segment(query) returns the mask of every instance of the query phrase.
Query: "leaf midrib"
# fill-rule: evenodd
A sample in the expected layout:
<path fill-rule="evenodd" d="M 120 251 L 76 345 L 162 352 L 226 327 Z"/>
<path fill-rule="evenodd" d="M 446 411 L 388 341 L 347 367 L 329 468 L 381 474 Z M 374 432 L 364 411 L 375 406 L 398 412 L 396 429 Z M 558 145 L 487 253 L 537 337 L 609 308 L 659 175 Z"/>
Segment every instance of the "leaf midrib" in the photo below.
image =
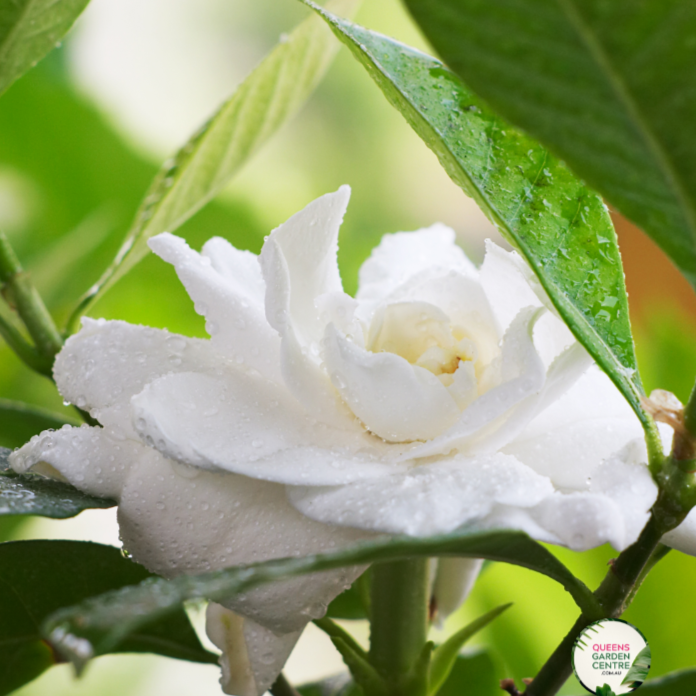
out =
<path fill-rule="evenodd" d="M 557 4 L 566 16 L 571 26 L 597 65 L 604 73 L 611 89 L 627 111 L 645 146 L 653 156 L 663 175 L 672 186 L 678 200 L 694 243 L 696 243 L 696 210 L 690 202 L 678 172 L 658 139 L 653 133 L 638 104 L 620 73 L 615 67 L 603 47 L 596 39 L 594 33 L 584 20 L 573 0 L 556 0 Z"/>

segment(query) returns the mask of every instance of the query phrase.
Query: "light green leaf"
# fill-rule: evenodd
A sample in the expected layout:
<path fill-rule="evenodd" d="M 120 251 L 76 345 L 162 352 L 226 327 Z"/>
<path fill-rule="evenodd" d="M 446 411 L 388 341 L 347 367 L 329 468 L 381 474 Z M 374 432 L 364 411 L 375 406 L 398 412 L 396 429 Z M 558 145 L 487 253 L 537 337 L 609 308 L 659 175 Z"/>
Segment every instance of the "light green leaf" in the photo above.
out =
<path fill-rule="evenodd" d="M 646 680 L 651 666 L 651 651 L 649 645 L 646 645 L 636 656 L 626 676 L 621 684 L 640 684 Z"/>
<path fill-rule="evenodd" d="M 460 650 L 468 640 L 494 620 L 513 604 L 509 603 L 500 606 L 480 617 L 453 634 L 446 642 L 436 648 L 433 654 L 430 668 L 428 696 L 436 694 L 447 680 L 456 663 Z"/>
<path fill-rule="evenodd" d="M 136 215 L 135 221 L 114 261 L 101 278 L 81 300 L 69 322 L 69 331 L 74 330 L 81 315 L 113 284 L 146 255 L 148 238 L 165 231 L 173 232 L 218 193 L 229 180 L 269 137 L 298 111 L 318 85 L 335 56 L 339 45 L 321 21 L 311 15 L 273 50 L 240 86 L 234 94 L 217 112 L 174 156 L 164 164 L 152 183 Z M 353 14 L 360 0 L 331 0 L 330 6 L 343 14 Z"/>
<path fill-rule="evenodd" d="M 123 557 L 117 548 L 86 542 L 37 540 L 0 543 L 0 645 L 0 696 L 7 694 L 36 677 L 56 662 L 56 656 L 40 634 L 40 625 L 47 616 L 61 607 L 107 591 L 140 582 L 151 576 L 143 567 Z M 203 648 L 184 611 L 180 609 L 163 620 L 145 626 L 114 648 L 114 652 L 151 652 L 175 658 L 205 663 L 217 663 L 217 657 Z"/>
<path fill-rule="evenodd" d="M 405 0 L 408 8 L 442 58 L 469 86 L 503 116 L 542 141 L 621 212 L 645 230 L 663 248 L 692 284 L 696 284 L 696 140 L 692 134 L 696 115 L 696 41 L 696 3 L 682 0 L 471 0 Z"/>
<path fill-rule="evenodd" d="M 629 319 L 623 270 L 611 218 L 601 199 L 537 142 L 504 122 L 464 85 L 458 77 L 437 60 L 400 43 L 316 8 L 365 68 L 390 101 L 437 156 L 452 180 L 471 196 L 512 245 L 524 256 L 569 328 L 626 397 L 654 441 L 659 442 L 653 422 L 643 410 L 639 401 L 643 391 L 638 372 Z"/>
<path fill-rule="evenodd" d="M 21 446 L 30 440 L 32 436 L 36 435 L 49 428 L 57 429 L 66 424 L 79 425 L 76 420 L 71 420 L 42 408 L 20 402 L 0 398 L 0 446 L 12 448 Z"/>
<path fill-rule="evenodd" d="M 260 584 L 317 571 L 381 561 L 421 557 L 453 556 L 490 559 L 515 564 L 544 574 L 562 584 L 588 618 L 601 617 L 603 612 L 590 590 L 547 550 L 522 532 L 501 530 L 481 531 L 462 529 L 446 535 L 428 538 L 405 537 L 373 541 L 342 550 L 307 557 L 276 560 L 249 566 L 232 568 L 197 576 L 185 575 L 170 581 L 159 579 L 64 610 L 49 618 L 44 627 L 44 635 L 67 658 L 79 665 L 84 662 L 84 655 L 75 650 L 75 645 L 90 645 L 94 655 L 103 654 L 125 636 L 146 622 L 168 614 L 186 600 L 203 597 L 216 601 L 244 592 Z"/>
<path fill-rule="evenodd" d="M 45 56 L 68 31 L 74 22 L 88 4 L 89 0 L 6 0 L 0 4 L 0 95 L 4 92 L 13 82 Z"/>
<path fill-rule="evenodd" d="M 10 467 L 7 459 L 11 451 L 0 447 L 0 515 L 35 515 L 59 519 L 73 517 L 86 509 L 115 507 L 116 502 L 106 498 L 100 498 L 83 493 L 69 484 L 34 474 L 17 474 Z"/>

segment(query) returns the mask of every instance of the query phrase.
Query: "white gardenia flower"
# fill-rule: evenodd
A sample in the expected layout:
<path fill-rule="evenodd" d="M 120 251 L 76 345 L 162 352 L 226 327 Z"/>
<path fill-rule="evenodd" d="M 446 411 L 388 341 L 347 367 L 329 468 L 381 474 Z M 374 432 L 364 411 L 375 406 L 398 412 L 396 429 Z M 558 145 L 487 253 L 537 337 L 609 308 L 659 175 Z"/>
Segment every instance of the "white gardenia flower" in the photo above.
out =
<path fill-rule="evenodd" d="M 206 317 L 210 340 L 193 339 L 123 322 L 85 319 L 80 333 L 69 339 L 55 364 L 55 380 L 65 399 L 89 411 L 104 427 L 66 428 L 42 434 L 11 456 L 13 468 L 57 473 L 85 492 L 117 498 L 122 539 L 134 558 L 156 573 L 169 576 L 346 546 L 375 532 L 420 536 L 448 532 L 462 526 L 521 529 L 541 540 L 583 550 L 609 541 L 619 551 L 637 539 L 657 492 L 645 466 L 640 426 L 627 404 L 557 317 L 522 259 L 490 243 L 480 271 L 454 243 L 454 233 L 440 224 L 417 232 L 386 235 L 360 270 L 360 288 L 354 299 L 343 291 L 336 260 L 338 231 L 349 200 L 348 186 L 315 201 L 270 234 L 259 257 L 213 237 L 198 254 L 177 237 L 164 233 L 150 240 L 152 250 L 175 267 L 198 312 Z M 223 649 L 224 689 L 241 696 L 260 694 L 274 681 L 306 622 L 322 615 L 328 602 L 361 573 L 360 567 L 265 586 L 208 610 L 210 637 Z M 443 563 L 435 585 L 442 611 L 454 610 L 471 582 L 476 563 L 454 559 Z"/>

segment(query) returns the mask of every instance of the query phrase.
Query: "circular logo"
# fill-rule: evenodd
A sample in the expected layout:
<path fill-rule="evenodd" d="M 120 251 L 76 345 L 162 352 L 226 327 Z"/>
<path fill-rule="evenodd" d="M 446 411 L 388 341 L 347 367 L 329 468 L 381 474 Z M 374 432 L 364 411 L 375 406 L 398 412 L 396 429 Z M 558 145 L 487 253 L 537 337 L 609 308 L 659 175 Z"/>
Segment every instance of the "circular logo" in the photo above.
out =
<path fill-rule="evenodd" d="M 577 678 L 588 691 L 599 696 L 606 696 L 626 694 L 638 688 L 646 679 L 650 668 L 651 658 L 650 648 L 644 636 L 633 625 L 618 619 L 603 619 L 588 626 L 577 639 L 572 650 L 573 669 Z"/>

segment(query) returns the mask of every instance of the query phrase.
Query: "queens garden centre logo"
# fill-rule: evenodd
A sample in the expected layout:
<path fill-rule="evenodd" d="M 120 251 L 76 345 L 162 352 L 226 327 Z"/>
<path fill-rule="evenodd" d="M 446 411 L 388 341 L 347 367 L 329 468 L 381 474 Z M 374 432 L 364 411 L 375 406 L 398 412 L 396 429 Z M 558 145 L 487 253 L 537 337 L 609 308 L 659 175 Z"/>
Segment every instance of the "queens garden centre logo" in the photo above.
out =
<path fill-rule="evenodd" d="M 638 688 L 646 679 L 650 668 L 651 658 L 650 649 L 645 638 L 636 628 L 624 621 L 616 619 L 605 619 L 589 625 L 580 635 L 576 641 L 572 652 L 574 672 L 581 683 L 589 692 L 603 696 L 619 695 L 628 693 Z"/>

